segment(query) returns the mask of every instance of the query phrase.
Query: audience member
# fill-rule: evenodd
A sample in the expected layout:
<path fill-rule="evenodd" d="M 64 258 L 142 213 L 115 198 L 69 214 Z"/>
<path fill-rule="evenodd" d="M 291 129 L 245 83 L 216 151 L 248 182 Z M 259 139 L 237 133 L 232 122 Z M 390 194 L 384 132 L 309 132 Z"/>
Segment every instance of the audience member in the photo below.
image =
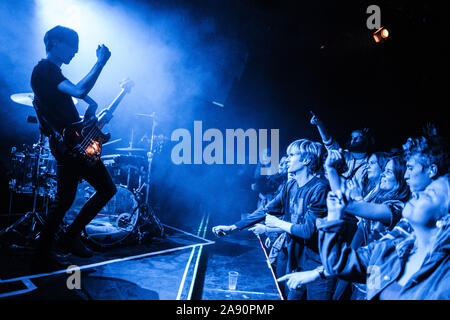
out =
<path fill-rule="evenodd" d="M 418 192 L 406 205 L 403 211 L 404 218 L 408 220 L 414 230 L 406 239 L 401 237 L 390 240 L 372 242 L 367 246 L 354 249 L 349 246 L 342 240 L 345 235 L 347 224 L 343 218 L 345 205 L 344 200 L 332 192 L 327 196 L 328 218 L 318 220 L 320 254 L 327 273 L 354 282 L 367 283 L 367 299 L 385 299 L 394 300 L 407 299 L 420 300 L 431 299 L 435 300 L 439 299 L 448 300 L 450 296 L 450 288 L 448 284 L 450 280 L 449 267 L 449 223 L 450 195 L 449 174 L 432 181 L 422 192 Z"/>
<path fill-rule="evenodd" d="M 350 139 L 346 145 L 347 149 L 342 149 L 338 142 L 330 135 L 328 133 L 323 122 L 314 114 L 312 112 L 311 124 L 316 125 L 317 127 L 323 143 L 328 150 L 338 150 L 342 155 L 346 165 L 346 169 L 342 176 L 347 180 L 354 180 L 361 186 L 366 173 L 366 168 L 368 161 L 370 148 L 373 143 L 373 139 L 370 137 L 368 128 L 352 130 Z"/>
<path fill-rule="evenodd" d="M 290 144 L 287 150 L 288 156 L 281 159 L 278 173 L 265 177 L 256 175 L 252 189 L 259 192 L 263 200 L 253 213 L 232 225 L 213 226 L 213 232 L 218 236 L 247 228 L 258 236 L 266 235 L 265 247 L 270 248 L 269 259 L 279 282 L 286 282 L 281 287 L 284 295 L 290 299 L 448 299 L 450 295 L 448 268 L 448 246 L 450 222 L 449 207 L 449 183 L 447 147 L 433 125 L 427 125 L 424 136 L 417 138 L 409 138 L 403 146 L 403 153 L 396 147 L 390 149 L 396 152 L 379 152 L 369 153 L 372 142 L 367 130 L 354 130 L 345 151 L 328 133 L 322 122 L 314 114 L 310 122 L 317 126 L 327 151 L 323 153 L 323 145 L 304 139 L 297 140 Z"/>
<path fill-rule="evenodd" d="M 304 139 L 300 139 L 290 144 L 287 150 L 288 156 L 288 172 L 295 174 L 294 178 L 285 184 L 281 192 L 263 209 L 257 210 L 247 218 L 229 226 L 215 226 L 212 231 L 217 235 L 228 234 L 236 230 L 241 230 L 264 220 L 267 227 L 276 228 L 278 232 L 284 232 L 278 240 L 281 248 L 277 257 L 277 272 L 281 272 L 278 263 L 286 263 L 284 274 L 296 271 L 313 270 L 322 264 L 319 257 L 315 219 L 326 216 L 326 207 L 325 200 L 329 187 L 322 179 L 314 175 L 321 168 L 322 150 L 322 144 Z M 331 299 L 335 283 L 335 278 L 317 280 L 294 290 L 288 290 L 287 299 Z M 273 215 L 282 216 L 281 220 Z"/>

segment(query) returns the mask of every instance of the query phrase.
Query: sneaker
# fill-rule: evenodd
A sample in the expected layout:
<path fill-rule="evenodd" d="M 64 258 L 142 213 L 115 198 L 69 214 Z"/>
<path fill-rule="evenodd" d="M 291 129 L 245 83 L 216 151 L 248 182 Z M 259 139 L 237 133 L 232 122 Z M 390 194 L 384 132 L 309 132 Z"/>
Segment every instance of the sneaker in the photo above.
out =
<path fill-rule="evenodd" d="M 64 234 L 61 238 L 62 242 L 62 246 L 69 252 L 77 256 L 81 257 L 88 258 L 93 256 L 93 252 L 87 248 L 85 246 L 82 242 L 81 240 L 81 236 L 72 237 L 66 234 Z"/>

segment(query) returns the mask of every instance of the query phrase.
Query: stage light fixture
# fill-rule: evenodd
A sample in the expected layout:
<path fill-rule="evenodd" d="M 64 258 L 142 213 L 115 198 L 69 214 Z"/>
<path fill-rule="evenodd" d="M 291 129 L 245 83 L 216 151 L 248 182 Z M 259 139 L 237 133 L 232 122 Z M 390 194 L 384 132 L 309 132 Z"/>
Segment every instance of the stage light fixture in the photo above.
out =
<path fill-rule="evenodd" d="M 374 32 L 373 37 L 376 43 L 380 43 L 386 40 L 389 36 L 389 31 L 385 27 L 381 27 L 376 31 Z"/>

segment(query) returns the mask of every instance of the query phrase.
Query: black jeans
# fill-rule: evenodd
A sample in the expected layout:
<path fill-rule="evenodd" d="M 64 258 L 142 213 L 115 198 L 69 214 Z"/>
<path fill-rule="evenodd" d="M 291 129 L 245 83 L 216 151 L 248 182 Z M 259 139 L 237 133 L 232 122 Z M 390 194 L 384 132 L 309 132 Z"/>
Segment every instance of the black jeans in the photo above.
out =
<path fill-rule="evenodd" d="M 40 238 L 37 249 L 39 253 L 49 253 L 51 249 L 55 235 L 66 213 L 70 208 L 75 198 L 78 185 L 81 179 L 86 180 L 97 192 L 88 200 L 67 230 L 68 235 L 74 237 L 79 235 L 84 228 L 97 214 L 117 192 L 116 187 L 109 173 L 102 162 L 98 161 L 94 166 L 88 166 L 79 160 L 66 157 L 57 157 L 57 192 L 54 201 L 50 204 L 45 224 L 41 232 Z"/>

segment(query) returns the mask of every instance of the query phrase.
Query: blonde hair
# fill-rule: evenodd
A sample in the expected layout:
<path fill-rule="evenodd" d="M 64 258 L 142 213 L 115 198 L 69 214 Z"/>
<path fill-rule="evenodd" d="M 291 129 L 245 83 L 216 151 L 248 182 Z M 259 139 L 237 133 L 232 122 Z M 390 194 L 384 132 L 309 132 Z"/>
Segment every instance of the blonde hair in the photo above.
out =
<path fill-rule="evenodd" d="M 318 172 L 321 168 L 322 164 L 323 146 L 320 142 L 314 142 L 307 139 L 300 139 L 291 143 L 287 148 L 287 152 L 288 154 L 292 152 L 300 154 L 300 161 L 307 159 L 311 160 L 307 166 L 308 172 L 313 174 Z"/>

